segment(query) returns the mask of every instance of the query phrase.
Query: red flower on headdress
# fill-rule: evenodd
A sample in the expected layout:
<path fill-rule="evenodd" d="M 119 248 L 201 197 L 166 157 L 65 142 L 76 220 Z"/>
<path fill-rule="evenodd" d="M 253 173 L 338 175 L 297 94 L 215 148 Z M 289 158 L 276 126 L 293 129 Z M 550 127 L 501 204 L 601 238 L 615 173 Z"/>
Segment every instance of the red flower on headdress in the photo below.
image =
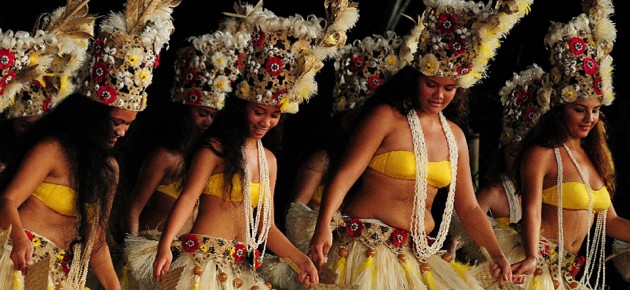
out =
<path fill-rule="evenodd" d="M 587 74 L 592 75 L 596 73 L 598 68 L 598 65 L 596 61 L 592 58 L 585 58 L 583 62 L 583 68 L 584 70 Z"/>
<path fill-rule="evenodd" d="M 585 42 L 582 38 L 576 37 L 575 37 L 570 40 L 570 48 L 574 55 L 580 55 L 584 53 L 587 47 Z"/>
<path fill-rule="evenodd" d="M 94 43 L 93 54 L 94 56 L 99 57 L 102 55 L 104 48 L 104 42 L 102 38 L 98 38 Z"/>
<path fill-rule="evenodd" d="M 244 261 L 247 257 L 247 250 L 244 244 L 241 244 L 239 243 L 234 246 L 234 251 L 232 254 L 232 256 L 234 260 L 236 263 L 240 263 Z"/>
<path fill-rule="evenodd" d="M 200 101 L 202 97 L 202 93 L 200 90 L 196 89 L 193 88 L 188 91 L 186 102 L 187 105 L 197 105 Z"/>
<path fill-rule="evenodd" d="M 194 69 L 188 69 L 183 71 L 183 75 L 182 82 L 184 85 L 189 85 L 197 80 L 198 76 L 198 74 L 196 70 Z"/>
<path fill-rule="evenodd" d="M 532 99 L 531 94 L 531 93 L 524 89 L 522 90 L 521 90 L 517 93 L 515 98 L 516 100 L 516 104 L 519 106 L 525 106 L 525 105 L 530 103 Z"/>
<path fill-rule="evenodd" d="M 391 240 L 392 244 L 396 247 L 402 247 L 406 242 L 408 238 L 408 232 L 404 230 L 400 229 L 397 229 L 392 232 L 391 236 Z"/>
<path fill-rule="evenodd" d="M 283 61 L 279 58 L 274 56 L 271 56 L 267 61 L 265 67 L 266 65 L 266 71 L 272 76 L 276 76 L 282 73 L 284 65 Z"/>
<path fill-rule="evenodd" d="M 472 69 L 470 65 L 465 64 L 457 68 L 457 71 L 458 75 L 462 76 L 467 74 L 471 72 Z"/>
<path fill-rule="evenodd" d="M 3 77 L 0 81 L 0 94 L 3 94 L 4 92 L 5 87 L 12 82 L 16 75 L 15 71 L 11 71 Z"/>
<path fill-rule="evenodd" d="M 244 70 L 243 63 L 243 59 L 244 59 L 246 55 L 245 52 L 241 51 L 238 55 L 237 60 L 237 67 L 238 71 L 243 72 Z"/>
<path fill-rule="evenodd" d="M 438 19 L 437 26 L 441 33 L 452 33 L 455 29 L 457 17 L 456 14 L 450 13 L 448 14 L 441 14 Z"/>
<path fill-rule="evenodd" d="M 285 89 L 280 89 L 275 92 L 274 92 L 272 96 L 272 101 L 273 99 L 274 103 L 280 105 L 278 102 L 279 97 L 284 94 L 288 91 Z"/>
<path fill-rule="evenodd" d="M 108 76 L 108 70 L 107 65 L 102 61 L 96 62 L 93 68 L 93 77 L 96 83 L 102 83 Z"/>
<path fill-rule="evenodd" d="M 101 86 L 100 86 L 97 92 L 97 95 L 100 101 L 105 104 L 109 104 L 113 103 L 116 99 L 117 97 L 117 93 L 114 87 L 107 85 L 103 85 Z"/>
<path fill-rule="evenodd" d="M 380 77 L 379 76 L 375 74 L 376 75 L 373 75 L 368 79 L 367 84 L 370 89 L 374 90 L 376 89 L 382 85 L 382 81 Z"/>
<path fill-rule="evenodd" d="M 155 56 L 155 60 L 153 64 L 154 67 L 158 67 L 160 64 L 160 54 L 158 54 Z"/>
<path fill-rule="evenodd" d="M 52 107 L 52 103 L 51 105 L 52 99 L 50 98 L 45 98 L 42 104 L 42 110 L 45 112 L 49 111 Z"/>
<path fill-rule="evenodd" d="M 574 261 L 571 266 L 571 270 L 570 271 L 571 275 L 575 277 L 577 275 L 584 264 L 585 262 L 585 257 L 583 256 L 578 256 Z"/>
<path fill-rule="evenodd" d="M 531 122 L 536 115 L 537 113 L 537 109 L 533 107 L 529 108 L 524 112 L 524 118 L 526 122 Z"/>
<path fill-rule="evenodd" d="M 454 39 L 449 42 L 449 49 L 456 55 L 460 55 L 466 52 L 466 49 L 464 44 L 461 40 L 455 39 Z"/>
<path fill-rule="evenodd" d="M 350 220 L 350 221 L 346 223 L 346 232 L 350 237 L 354 237 L 359 236 L 362 232 L 364 228 L 364 226 L 361 220 L 356 218 Z"/>
<path fill-rule="evenodd" d="M 262 46 L 266 38 L 266 34 L 261 30 L 258 27 L 253 33 L 251 37 L 252 43 L 252 45 L 258 47 Z"/>
<path fill-rule="evenodd" d="M 598 95 L 602 95 L 603 93 L 602 88 L 603 90 L 603 83 L 601 77 L 596 77 L 598 78 L 594 78 L 593 84 L 593 88 L 596 94 Z"/>
<path fill-rule="evenodd" d="M 355 57 L 351 59 L 350 66 L 350 71 L 355 72 L 362 71 L 365 67 L 366 66 L 365 61 L 363 57 Z"/>
<path fill-rule="evenodd" d="M 13 64 L 15 60 L 15 56 L 14 55 L 10 50 L 5 48 L 6 49 L 0 49 L 0 69 L 4 70 L 10 68 L 12 64 Z"/>
<path fill-rule="evenodd" d="M 194 253 L 199 247 L 199 242 L 196 236 L 191 234 L 187 234 L 189 235 L 185 235 L 182 239 L 182 248 L 185 252 L 190 253 Z"/>

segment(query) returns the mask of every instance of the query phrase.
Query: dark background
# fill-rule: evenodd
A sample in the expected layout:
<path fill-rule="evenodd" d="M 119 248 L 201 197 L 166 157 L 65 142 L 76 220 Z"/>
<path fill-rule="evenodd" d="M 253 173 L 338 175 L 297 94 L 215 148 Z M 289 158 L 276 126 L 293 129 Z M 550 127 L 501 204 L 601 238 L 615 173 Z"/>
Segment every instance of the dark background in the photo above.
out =
<path fill-rule="evenodd" d="M 471 89 L 469 123 L 465 131 L 480 134 L 480 175 L 484 171 L 497 147 L 500 130 L 501 107 L 497 92 L 507 79 L 511 78 L 513 72 L 521 71 L 536 62 L 545 70 L 549 68 L 548 57 L 542 41 L 551 21 L 565 22 L 582 12 L 579 0 L 536 0 L 529 15 L 518 24 L 504 41 L 490 67 L 490 77 Z M 603 109 L 608 123 L 609 143 L 614 155 L 617 171 L 618 190 L 614 197 L 615 208 L 621 216 L 630 217 L 628 205 L 629 195 L 628 148 L 630 148 L 630 123 L 628 97 L 628 87 L 623 85 L 629 76 L 625 69 L 630 63 L 627 54 L 630 49 L 627 36 L 630 28 L 627 18 L 629 10 L 620 8 L 622 0 L 616 0 L 616 13 L 612 20 L 617 24 L 618 36 L 612 55 L 615 60 L 614 84 L 617 98 L 612 105 Z M 286 118 L 282 152 L 278 153 L 279 175 L 276 191 L 277 223 L 282 224 L 284 207 L 289 198 L 296 170 L 299 162 L 309 145 L 316 141 L 317 132 L 321 131 L 331 103 L 330 93 L 334 80 L 331 63 L 318 75 L 319 95 L 300 107 L 300 113 Z M 176 49 L 190 36 L 198 36 L 215 30 L 224 11 L 231 12 L 233 1 L 218 0 L 206 1 L 183 0 L 173 13 L 176 30 L 170 40 L 170 49 L 162 53 L 161 65 L 155 72 L 153 83 L 149 89 L 149 108 L 138 116 L 138 123 L 150 119 L 151 113 L 167 100 L 173 73 L 172 65 Z M 421 0 L 411 0 L 407 6 L 399 7 L 394 0 L 358 0 L 361 17 L 356 27 L 349 32 L 349 40 L 360 38 L 373 34 L 382 34 L 387 28 L 388 22 L 399 35 L 405 35 L 414 24 L 402 16 L 398 22 L 390 17 L 400 10 L 415 19 L 424 8 Z M 42 12 L 51 10 L 64 4 L 62 0 L 23 0 L 19 1 L 5 1 L 0 9 L 0 27 L 4 31 L 9 29 L 30 31 L 37 15 Z M 323 1 L 307 0 L 267 0 L 264 6 L 281 16 L 315 14 L 323 17 Z M 124 1 L 91 0 L 90 12 L 103 16 L 111 10 L 122 11 Z M 607 280 L 612 290 L 629 287 L 618 276 L 613 266 L 609 262 Z"/>

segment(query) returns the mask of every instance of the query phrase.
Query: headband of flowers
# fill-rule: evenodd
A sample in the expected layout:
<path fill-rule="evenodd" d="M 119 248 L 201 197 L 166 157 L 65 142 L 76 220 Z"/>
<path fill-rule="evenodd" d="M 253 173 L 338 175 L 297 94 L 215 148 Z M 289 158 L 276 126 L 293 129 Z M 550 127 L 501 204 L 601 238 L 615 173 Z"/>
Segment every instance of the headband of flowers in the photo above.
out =
<path fill-rule="evenodd" d="M 188 39 L 189 44 L 178 51 L 175 63 L 175 81 L 171 93 L 171 102 L 197 106 L 206 106 L 219 110 L 223 108 L 227 94 L 233 91 L 232 85 L 240 75 L 244 54 L 243 50 L 249 41 L 250 35 L 244 31 L 235 31 L 236 36 L 226 31 L 218 31 L 212 34 L 208 34 L 198 37 L 192 37 Z"/>
<path fill-rule="evenodd" d="M 46 13 L 41 16 L 39 25 L 44 31 L 48 31 L 54 34 L 57 40 L 54 44 L 48 45 L 47 50 L 51 55 L 52 59 L 49 67 L 37 78 L 25 84 L 15 97 L 15 103 L 7 108 L 6 117 L 13 118 L 40 115 L 47 112 L 75 90 L 73 80 L 77 71 L 83 64 L 87 56 L 88 41 L 93 36 L 95 17 L 88 14 L 88 0 L 79 2 L 71 1 L 64 7 L 60 7 L 50 14 Z"/>
<path fill-rule="evenodd" d="M 249 27 L 253 30 L 250 44 L 246 49 L 247 58 L 244 64 L 243 80 L 237 86 L 236 97 L 252 102 L 278 106 L 283 113 L 296 113 L 299 109 L 299 104 L 313 96 L 317 91 L 317 84 L 314 79 L 316 74 L 323 66 L 323 60 L 337 52 L 339 48 L 345 46 L 346 37 L 345 32 L 355 24 L 358 18 L 358 12 L 355 4 L 342 0 L 336 1 L 326 1 L 326 8 L 330 9 L 326 23 L 331 24 L 325 27 L 320 26 L 323 20 L 312 15 L 305 18 L 298 15 L 286 18 L 276 16 L 271 11 L 264 9 L 254 9 L 247 12 L 246 21 Z"/>
<path fill-rule="evenodd" d="M 336 113 L 352 109 L 361 105 L 373 94 L 375 90 L 408 63 L 400 54 L 405 43 L 402 37 L 398 36 L 393 31 L 389 31 L 383 36 L 376 35 L 366 37 L 362 40 L 356 40 L 351 44 L 344 47 L 335 58 L 335 69 L 336 83 L 333 89 L 333 113 Z"/>
<path fill-rule="evenodd" d="M 125 13 L 110 13 L 100 25 L 100 34 L 92 45 L 91 59 L 85 71 L 86 77 L 84 90 L 87 97 L 101 103 L 118 108 L 135 111 L 141 111 L 146 108 L 147 100 L 146 88 L 152 83 L 153 69 L 159 65 L 159 52 L 168 42 L 174 27 L 171 15 L 173 8 L 180 4 L 180 0 L 157 0 L 153 1 L 135 0 L 127 0 Z"/>
<path fill-rule="evenodd" d="M 573 102 L 597 97 L 601 99 L 603 105 L 610 105 L 614 99 L 614 94 L 612 82 L 612 58 L 609 54 L 612 49 L 616 36 L 615 24 L 608 18 L 614 11 L 611 1 L 598 1 L 589 8 L 588 15 L 583 13 L 566 23 L 553 23 L 545 37 L 545 43 L 551 54 L 550 59 L 552 67 L 548 76 L 548 85 L 544 88 L 550 96 L 552 107 Z"/>
<path fill-rule="evenodd" d="M 480 2 L 457 0 L 424 0 L 426 8 L 418 25 L 422 31 L 419 40 L 417 51 L 412 65 L 426 76 L 455 77 L 461 87 L 466 88 L 472 87 L 476 82 L 485 77 L 488 61 L 495 56 L 496 49 L 500 46 L 499 39 L 505 36 L 516 23 L 529 12 L 533 0 L 499 0 L 493 8 L 490 3 L 486 4 Z"/>
<path fill-rule="evenodd" d="M 550 104 L 549 96 L 542 93 L 543 80 L 545 72 L 537 65 L 533 64 L 531 67 L 519 73 L 514 73 L 512 78 L 500 89 L 499 93 L 503 107 L 503 118 L 502 123 L 503 127 L 502 134 L 500 138 L 500 144 L 504 146 L 511 143 L 520 142 L 523 138 L 536 123 L 542 114 L 549 110 Z"/>

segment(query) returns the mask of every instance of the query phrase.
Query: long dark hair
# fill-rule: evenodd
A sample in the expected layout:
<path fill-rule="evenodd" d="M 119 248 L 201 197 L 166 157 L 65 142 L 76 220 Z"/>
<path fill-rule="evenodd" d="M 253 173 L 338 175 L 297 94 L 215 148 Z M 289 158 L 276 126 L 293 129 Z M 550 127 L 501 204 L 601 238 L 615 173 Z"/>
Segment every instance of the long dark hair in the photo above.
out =
<path fill-rule="evenodd" d="M 231 193 L 232 185 L 232 180 L 235 174 L 239 174 L 244 177 L 244 157 L 242 153 L 242 148 L 249 133 L 246 116 L 246 108 L 249 102 L 235 97 L 227 97 L 224 108 L 216 114 L 211 125 L 201 135 L 198 139 L 197 144 L 186 154 L 185 175 L 190 168 L 191 162 L 196 150 L 200 148 L 207 148 L 211 150 L 220 157 L 224 159 L 224 186 L 226 191 Z M 273 128 L 265 134 L 263 141 L 265 147 L 275 153 L 281 144 L 282 119 L 277 126 Z M 219 145 L 213 142 L 218 140 Z"/>
<path fill-rule="evenodd" d="M 524 152 L 533 146 L 539 146 L 547 148 L 554 148 L 562 145 L 569 138 L 570 134 L 561 117 L 566 104 L 553 108 L 541 116 L 538 122 L 522 140 L 522 149 L 517 157 L 515 164 L 520 164 L 522 160 Z M 587 136 L 580 141 L 583 147 L 611 195 L 616 191 L 615 170 L 612 155 L 607 143 L 606 122 L 604 114 L 600 111 L 599 120 Z M 517 171 L 516 178 L 519 185 L 520 183 L 520 166 L 516 166 Z"/>
<path fill-rule="evenodd" d="M 0 176 L 0 190 L 4 190 L 8 184 L 15 175 L 22 160 L 28 151 L 35 145 L 46 140 L 54 140 L 59 142 L 70 164 L 70 181 L 77 194 L 76 205 L 79 215 L 78 234 L 80 238 L 79 242 L 85 241 L 88 234 L 88 216 L 87 208 L 95 205 L 99 209 L 99 226 L 106 228 L 108 216 L 106 209 L 110 201 L 114 191 L 112 187 L 117 173 L 112 163 L 113 159 L 112 150 L 108 147 L 107 140 L 112 137 L 113 127 L 110 117 L 111 107 L 90 100 L 79 94 L 73 94 L 59 104 L 56 108 L 34 124 L 25 135 L 16 153 L 8 163 L 6 169 Z"/>
<path fill-rule="evenodd" d="M 362 109 L 357 120 L 361 118 L 379 104 L 387 104 L 393 107 L 404 116 L 413 108 L 419 107 L 418 99 L 419 89 L 419 81 L 423 74 L 417 70 L 410 66 L 405 66 L 390 79 L 375 91 L 374 96 L 368 99 Z M 458 88 L 455 96 L 449 105 L 443 110 L 444 116 L 462 128 L 463 123 L 467 117 L 467 96 L 468 90 L 462 88 Z"/>

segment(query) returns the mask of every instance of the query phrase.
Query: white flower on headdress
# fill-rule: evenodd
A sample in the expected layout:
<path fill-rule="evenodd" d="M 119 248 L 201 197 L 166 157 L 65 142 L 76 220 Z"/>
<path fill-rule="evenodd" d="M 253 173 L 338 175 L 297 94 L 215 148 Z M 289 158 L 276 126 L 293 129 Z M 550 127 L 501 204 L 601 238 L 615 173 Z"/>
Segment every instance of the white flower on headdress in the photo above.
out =
<path fill-rule="evenodd" d="M 383 64 L 386 69 L 393 69 L 397 67 L 399 62 L 399 60 L 397 56 L 393 54 L 389 54 L 384 58 L 384 62 Z"/>
<path fill-rule="evenodd" d="M 569 103 L 573 102 L 577 99 L 578 95 L 579 88 L 573 85 L 569 85 L 565 87 L 562 90 L 561 95 L 562 93 L 562 98 L 565 102 Z"/>
<path fill-rule="evenodd" d="M 152 74 L 148 69 L 144 68 L 136 70 L 134 77 L 134 83 L 138 86 L 143 87 L 145 88 L 151 84 L 152 80 Z"/>
<path fill-rule="evenodd" d="M 217 52 L 214 53 L 211 58 L 213 64 L 216 69 L 222 70 L 228 65 L 226 56 L 222 53 L 217 51 Z"/>
<path fill-rule="evenodd" d="M 133 67 L 139 66 L 139 65 L 144 58 L 142 56 L 142 50 L 138 48 L 132 48 L 126 53 L 125 60 L 127 64 Z"/>
<path fill-rule="evenodd" d="M 434 76 L 439 69 L 440 64 L 439 63 L 435 55 L 434 55 L 430 53 L 423 56 L 422 57 L 419 61 L 419 66 L 420 70 L 424 75 L 429 76 Z"/>
<path fill-rule="evenodd" d="M 232 90 L 228 77 L 222 75 L 216 77 L 213 82 L 213 90 L 216 92 L 231 92 Z"/>

